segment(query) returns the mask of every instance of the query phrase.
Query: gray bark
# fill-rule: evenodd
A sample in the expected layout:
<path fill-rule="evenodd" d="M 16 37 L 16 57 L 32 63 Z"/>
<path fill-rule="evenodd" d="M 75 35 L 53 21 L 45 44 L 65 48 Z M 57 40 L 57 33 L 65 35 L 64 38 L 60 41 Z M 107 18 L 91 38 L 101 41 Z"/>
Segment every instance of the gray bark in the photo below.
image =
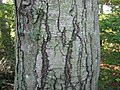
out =
<path fill-rule="evenodd" d="M 25 0 L 27 1 L 19 0 L 15 0 L 16 18 L 16 66 L 15 85 L 14 90 L 97 90 L 98 88 L 97 86 L 99 73 L 100 55 L 99 31 L 98 22 L 98 4 L 97 0 Z"/>

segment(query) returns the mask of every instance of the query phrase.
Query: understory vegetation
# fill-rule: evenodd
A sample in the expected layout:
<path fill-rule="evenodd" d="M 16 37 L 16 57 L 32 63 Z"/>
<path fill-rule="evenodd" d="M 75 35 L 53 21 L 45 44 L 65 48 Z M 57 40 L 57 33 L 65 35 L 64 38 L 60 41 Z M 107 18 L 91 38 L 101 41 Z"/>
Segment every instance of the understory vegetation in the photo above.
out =
<path fill-rule="evenodd" d="M 99 84 L 100 90 L 119 90 L 120 88 L 120 7 L 118 7 L 114 6 L 113 8 L 112 6 L 112 13 L 106 14 L 100 14 L 99 17 L 100 32 L 101 42 L 101 63 L 100 67 L 101 67 L 99 80 Z"/>
<path fill-rule="evenodd" d="M 100 69 L 99 86 L 99 90 L 120 90 L 120 6 L 114 5 L 113 4 L 111 12 L 112 10 L 112 12 L 108 14 L 100 13 L 99 16 L 100 34 L 101 40 L 101 60 Z M 8 88 L 13 88 L 14 78 L 15 59 L 15 49 L 14 51 L 15 45 L 15 34 L 14 27 L 15 29 L 14 14 L 14 5 L 12 4 L 1 4 L 0 7 L 0 90 L 11 90 Z"/>

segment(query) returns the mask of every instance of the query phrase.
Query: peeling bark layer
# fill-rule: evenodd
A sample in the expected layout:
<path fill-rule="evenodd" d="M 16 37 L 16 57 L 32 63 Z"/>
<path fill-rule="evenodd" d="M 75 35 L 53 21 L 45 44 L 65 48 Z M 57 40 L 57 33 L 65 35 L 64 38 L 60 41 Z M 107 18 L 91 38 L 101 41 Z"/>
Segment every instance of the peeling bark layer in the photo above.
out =
<path fill-rule="evenodd" d="M 97 90 L 97 86 L 99 73 L 100 55 L 99 33 L 98 20 L 98 5 L 97 0 L 15 0 L 16 26 L 16 68 L 15 85 L 14 90 Z"/>

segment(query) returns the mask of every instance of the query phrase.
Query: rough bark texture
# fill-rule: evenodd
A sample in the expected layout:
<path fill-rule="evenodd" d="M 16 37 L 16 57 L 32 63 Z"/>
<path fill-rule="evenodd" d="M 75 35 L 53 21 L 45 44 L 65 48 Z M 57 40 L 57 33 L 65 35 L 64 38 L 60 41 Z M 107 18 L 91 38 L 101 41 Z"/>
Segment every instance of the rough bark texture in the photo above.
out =
<path fill-rule="evenodd" d="M 16 20 L 16 68 L 15 85 L 14 90 L 97 90 L 97 86 L 99 73 L 100 55 L 99 33 L 98 20 L 98 4 L 97 0 L 15 0 Z"/>

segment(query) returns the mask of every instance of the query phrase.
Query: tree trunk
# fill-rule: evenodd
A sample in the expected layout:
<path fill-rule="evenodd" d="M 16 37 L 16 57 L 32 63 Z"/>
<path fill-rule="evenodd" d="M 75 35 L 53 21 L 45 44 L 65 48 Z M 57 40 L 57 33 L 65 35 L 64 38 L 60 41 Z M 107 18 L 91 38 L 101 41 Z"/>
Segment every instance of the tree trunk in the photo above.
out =
<path fill-rule="evenodd" d="M 26 1 L 20 0 L 15 0 L 16 18 L 16 68 L 15 85 L 14 90 L 97 90 L 97 86 L 99 73 L 100 55 L 100 46 L 98 20 L 98 4 L 97 0 L 24 0 Z"/>
<path fill-rule="evenodd" d="M 2 3 L 2 0 L 0 0 L 0 3 Z"/>

